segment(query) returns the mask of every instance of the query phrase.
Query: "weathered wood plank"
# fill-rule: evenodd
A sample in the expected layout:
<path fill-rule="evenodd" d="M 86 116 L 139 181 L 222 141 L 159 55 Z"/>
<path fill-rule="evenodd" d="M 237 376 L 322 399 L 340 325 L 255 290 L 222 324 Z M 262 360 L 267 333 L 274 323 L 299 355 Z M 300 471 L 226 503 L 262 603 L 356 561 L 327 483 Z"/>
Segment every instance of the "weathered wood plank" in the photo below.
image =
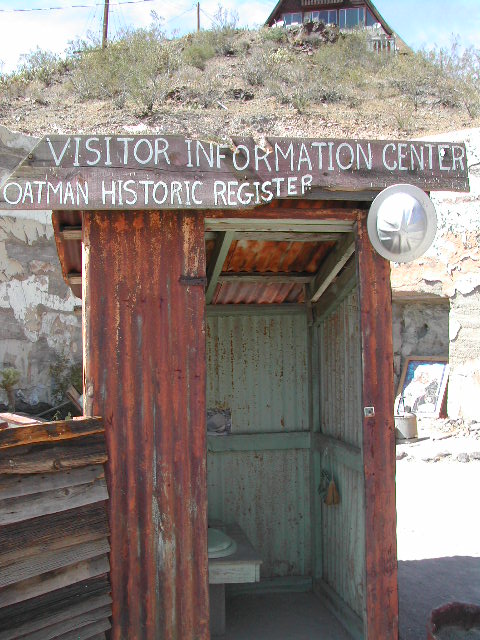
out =
<path fill-rule="evenodd" d="M 293 232 L 281 231 L 275 232 L 249 231 L 235 232 L 236 239 L 241 240 L 268 242 L 323 242 L 321 243 L 334 242 L 340 240 L 342 234 L 338 233 L 315 232 L 301 232 L 297 230 Z"/>
<path fill-rule="evenodd" d="M 206 303 L 210 304 L 213 298 L 218 281 L 218 278 L 222 270 L 226 258 L 232 242 L 234 238 L 234 231 L 223 231 L 225 232 L 220 232 L 216 240 L 215 248 L 210 260 L 210 262 L 207 273 L 207 286 L 205 294 Z"/>
<path fill-rule="evenodd" d="M 80 440 L 75 439 L 63 441 L 61 446 L 53 444 L 49 445 L 42 443 L 30 446 L 8 448 L 0 451 L 0 474 L 27 474 L 53 472 L 77 468 L 94 464 L 104 464 L 107 460 L 105 448 L 105 438 L 102 434 L 85 437 Z"/>
<path fill-rule="evenodd" d="M 76 136 L 52 135 L 42 139 L 8 178 L 0 190 L 0 204 L 1 208 L 60 209 L 70 210 L 129 209 L 243 209 L 247 210 L 281 199 L 308 197 L 314 190 L 371 191 L 399 183 L 414 184 L 426 190 L 469 190 L 465 144 L 411 141 L 282 139 L 271 137 L 265 150 L 249 138 L 234 138 L 230 145 L 218 145 L 210 142 L 186 139 L 180 136 Z M 12 159 L 6 159 L 8 166 L 12 166 Z M 8 140 L 2 148 L 9 148 Z M 2 174 L 9 171 L 0 167 Z"/>
<path fill-rule="evenodd" d="M 58 569 L 0 589 L 0 608 L 24 601 L 35 597 L 96 576 L 99 576 L 108 572 L 110 568 L 108 560 L 106 556 L 99 557 L 79 562 L 64 568 Z"/>
<path fill-rule="evenodd" d="M 350 293 L 357 285 L 356 263 L 352 258 L 351 262 L 346 265 L 344 269 L 332 284 L 328 288 L 314 307 L 315 321 L 319 322 L 332 313 Z"/>
<path fill-rule="evenodd" d="M 5 566 L 0 569 L 0 588 L 5 587 L 30 578 L 43 574 L 86 560 L 100 556 L 109 552 L 110 547 L 106 538 L 102 539 L 75 545 L 63 548 L 59 554 L 58 550 L 50 551 L 44 551 L 37 555 L 22 559 L 18 559 L 11 565 Z"/>
<path fill-rule="evenodd" d="M 101 419 L 97 418 L 82 418 L 76 419 L 51 422 L 46 422 L 0 431 L 0 449 L 5 449 L 22 445 L 34 444 L 46 442 L 54 442 L 77 438 L 95 434 L 104 433 L 104 427 Z"/>
<path fill-rule="evenodd" d="M 280 450 L 293 449 L 306 449 L 310 448 L 310 432 L 306 431 L 302 432 L 295 432 L 269 433 L 262 433 L 242 434 L 223 436 L 209 436 L 207 439 L 207 450 L 216 453 L 225 452 L 252 451 Z"/>
<path fill-rule="evenodd" d="M 0 566 L 5 566 L 12 563 L 17 559 L 37 555 L 43 551 L 61 550 L 65 547 L 105 538 L 109 532 L 105 503 L 95 503 L 86 506 L 0 527 Z"/>
<path fill-rule="evenodd" d="M 328 455 L 345 465 L 360 472 L 363 472 L 363 466 L 362 453 L 360 448 L 322 433 L 316 433 L 312 434 L 314 450 L 321 453 L 328 449 Z"/>
<path fill-rule="evenodd" d="M 366 218 L 362 217 L 358 222 L 356 252 L 359 286 L 360 320 L 362 347 L 362 404 L 364 409 L 363 422 L 363 457 L 365 480 L 365 523 L 366 593 L 365 640 L 377 640 L 381 638 L 398 639 L 398 602 L 396 534 L 395 473 L 395 453 L 393 373 L 392 319 L 390 276 L 390 264 L 376 253 L 368 238 Z"/>
<path fill-rule="evenodd" d="M 77 632 L 80 638 L 83 631 L 87 626 L 95 623 L 108 621 L 108 619 L 111 615 L 111 606 L 108 604 L 87 610 L 73 616 L 73 611 L 71 617 L 63 619 L 63 620 L 41 628 L 30 631 L 21 636 L 21 640 L 52 640 L 68 633 Z"/>
<path fill-rule="evenodd" d="M 110 621 L 107 618 L 76 630 L 68 632 L 64 634 L 56 636 L 55 640 L 91 640 L 103 632 L 108 631 L 111 627 Z"/>
<path fill-rule="evenodd" d="M 239 218 L 216 218 L 208 217 L 205 221 L 205 230 L 218 232 L 231 230 L 241 233 L 278 233 L 319 234 L 339 234 L 352 232 L 354 216 L 349 220 L 344 221 L 335 219 L 336 211 L 316 209 L 299 209 L 290 208 L 286 209 L 272 209 L 273 214 L 280 215 L 278 219 L 265 217 L 243 219 Z M 307 215 L 309 212 L 310 216 L 305 220 L 297 219 L 296 215 Z M 258 211 L 259 216 L 270 211 L 262 208 Z M 282 212 L 284 217 L 280 216 Z"/>
<path fill-rule="evenodd" d="M 260 273 L 238 272 L 233 273 L 225 272 L 218 277 L 218 283 L 237 283 L 235 284 L 246 283 L 275 284 L 288 283 L 305 284 L 311 282 L 314 277 L 314 274 L 308 273 L 297 273 L 293 272 L 283 273 Z"/>
<path fill-rule="evenodd" d="M 353 253 L 355 249 L 355 237 L 349 234 L 344 237 L 330 253 L 322 264 L 314 279 L 311 283 L 309 288 L 310 294 L 310 299 L 312 303 L 316 303 L 341 270 Z"/>
<path fill-rule="evenodd" d="M 0 477 L 0 500 L 29 495 L 36 493 L 78 485 L 85 484 L 99 478 L 104 477 L 104 470 L 102 465 L 93 465 L 92 466 L 64 471 L 53 474 L 35 474 L 31 476 L 21 475 L 17 477 L 14 476 Z"/>
<path fill-rule="evenodd" d="M 0 501 L 0 525 L 5 525 L 30 519 L 45 515 L 73 509 L 85 505 L 108 500 L 108 493 L 105 478 L 99 478 L 93 482 L 86 484 L 58 489 L 20 497 L 6 499 Z"/>
<path fill-rule="evenodd" d="M 63 240 L 80 241 L 82 240 L 82 227 L 74 226 L 69 227 L 65 226 L 61 228 L 60 234 Z"/>
<path fill-rule="evenodd" d="M 308 307 L 304 304 L 287 303 L 285 304 L 245 304 L 215 305 L 207 305 L 206 310 L 207 317 L 214 316 L 249 315 L 261 316 L 282 315 L 305 315 Z"/>
<path fill-rule="evenodd" d="M 64 587 L 0 609 L 0 640 L 12 640 L 16 637 L 12 630 L 25 624 L 27 631 L 42 627 L 60 620 L 70 616 L 69 611 L 73 609 L 79 613 L 89 610 L 95 606 L 102 606 L 111 602 L 110 591 L 110 586 L 107 575 L 100 576 L 81 581 Z"/>

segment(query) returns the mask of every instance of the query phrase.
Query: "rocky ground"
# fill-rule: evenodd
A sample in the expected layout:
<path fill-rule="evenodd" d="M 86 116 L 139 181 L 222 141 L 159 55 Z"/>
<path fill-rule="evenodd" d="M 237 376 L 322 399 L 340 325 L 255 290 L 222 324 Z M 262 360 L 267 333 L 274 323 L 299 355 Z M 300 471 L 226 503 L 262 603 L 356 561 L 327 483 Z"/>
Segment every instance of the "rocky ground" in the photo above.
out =
<path fill-rule="evenodd" d="M 400 640 L 421 640 L 426 637 L 426 625 L 432 609 L 453 601 L 480 603 L 480 514 L 478 492 L 480 481 L 480 423 L 475 421 L 422 419 L 418 425 L 418 438 L 398 442 L 396 488 L 397 512 L 397 537 L 399 568 Z"/>

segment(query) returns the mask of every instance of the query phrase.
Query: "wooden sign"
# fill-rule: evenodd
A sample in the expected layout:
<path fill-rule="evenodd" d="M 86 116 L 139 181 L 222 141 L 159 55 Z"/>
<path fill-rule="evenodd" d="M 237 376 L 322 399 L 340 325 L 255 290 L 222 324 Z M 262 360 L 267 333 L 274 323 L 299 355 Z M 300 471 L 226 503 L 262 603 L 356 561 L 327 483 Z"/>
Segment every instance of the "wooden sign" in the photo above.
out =
<path fill-rule="evenodd" d="M 466 151 L 464 143 L 270 138 L 261 146 L 250 138 L 234 138 L 231 145 L 195 140 L 177 136 L 146 135 L 142 136 L 103 136 L 51 135 L 43 138 L 8 177 L 0 185 L 0 209 L 172 209 L 251 208 L 284 198 L 322 197 L 321 191 L 378 191 L 392 184 L 403 183 L 414 184 L 427 191 L 440 190 L 469 191 Z M 0 159 L 6 155 L 5 143 L 0 142 Z"/>

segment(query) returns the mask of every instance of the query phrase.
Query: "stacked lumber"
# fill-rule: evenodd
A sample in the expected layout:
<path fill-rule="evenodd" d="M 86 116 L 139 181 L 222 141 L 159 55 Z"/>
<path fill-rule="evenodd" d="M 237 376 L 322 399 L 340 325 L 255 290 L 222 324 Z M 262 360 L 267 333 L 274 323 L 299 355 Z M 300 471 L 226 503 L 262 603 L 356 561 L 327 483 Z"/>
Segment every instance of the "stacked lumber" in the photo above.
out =
<path fill-rule="evenodd" d="M 110 628 L 111 602 L 108 572 L 109 533 L 106 506 L 108 496 L 103 466 L 107 459 L 103 423 L 98 418 L 79 418 L 71 420 L 52 422 L 32 422 L 18 426 L 8 419 L 9 427 L 0 431 L 0 640 L 105 640 L 105 632 Z"/>

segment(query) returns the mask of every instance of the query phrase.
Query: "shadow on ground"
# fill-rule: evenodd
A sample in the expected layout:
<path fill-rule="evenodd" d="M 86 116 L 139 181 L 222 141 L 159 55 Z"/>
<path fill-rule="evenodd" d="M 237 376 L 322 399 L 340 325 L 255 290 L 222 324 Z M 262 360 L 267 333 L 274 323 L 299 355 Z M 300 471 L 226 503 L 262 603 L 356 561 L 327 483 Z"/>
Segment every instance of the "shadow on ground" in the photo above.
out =
<path fill-rule="evenodd" d="M 426 626 L 432 609 L 449 602 L 458 601 L 480 604 L 480 557 L 455 556 L 441 558 L 406 561 L 398 561 L 400 640 L 424 640 L 426 636 Z"/>

